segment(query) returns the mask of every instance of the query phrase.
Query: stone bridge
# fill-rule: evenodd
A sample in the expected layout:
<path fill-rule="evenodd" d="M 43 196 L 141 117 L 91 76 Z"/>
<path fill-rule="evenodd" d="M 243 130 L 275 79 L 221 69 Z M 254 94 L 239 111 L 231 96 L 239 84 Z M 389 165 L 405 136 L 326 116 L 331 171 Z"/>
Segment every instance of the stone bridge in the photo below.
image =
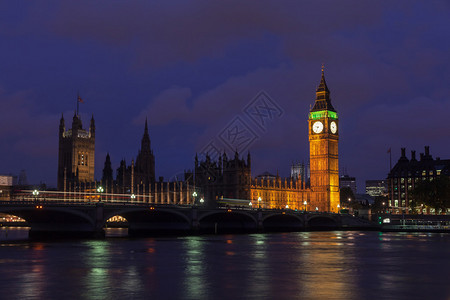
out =
<path fill-rule="evenodd" d="M 66 203 L 58 203 L 7 201 L 9 202 L 0 202 L 0 212 L 20 217 L 27 221 L 30 227 L 30 236 L 103 236 L 107 220 L 114 216 L 123 216 L 128 222 L 128 229 L 129 235 L 141 235 L 211 233 L 293 231 L 316 230 L 339 230 L 359 224 L 362 228 L 373 224 L 351 216 L 329 213 L 300 212 L 287 209 L 280 210 L 230 208 L 206 208 L 199 206 L 162 205 L 134 204 L 124 203 L 120 204 L 96 202 Z"/>

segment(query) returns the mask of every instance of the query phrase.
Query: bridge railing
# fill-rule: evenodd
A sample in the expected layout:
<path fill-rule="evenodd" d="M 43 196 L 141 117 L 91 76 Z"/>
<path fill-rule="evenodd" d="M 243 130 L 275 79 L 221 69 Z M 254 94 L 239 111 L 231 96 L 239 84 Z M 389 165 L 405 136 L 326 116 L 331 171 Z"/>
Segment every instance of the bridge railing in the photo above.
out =
<path fill-rule="evenodd" d="M 170 201 L 170 198 L 164 203 L 159 202 L 153 194 L 124 194 L 100 193 L 91 191 L 75 192 L 47 191 L 25 190 L 21 190 L 15 192 L 9 201 L 2 201 L 2 203 L 48 203 L 81 204 L 95 203 L 118 204 L 136 204 L 143 205 L 141 204 L 178 205 L 193 205 L 186 199 L 182 199 L 178 202 Z"/>

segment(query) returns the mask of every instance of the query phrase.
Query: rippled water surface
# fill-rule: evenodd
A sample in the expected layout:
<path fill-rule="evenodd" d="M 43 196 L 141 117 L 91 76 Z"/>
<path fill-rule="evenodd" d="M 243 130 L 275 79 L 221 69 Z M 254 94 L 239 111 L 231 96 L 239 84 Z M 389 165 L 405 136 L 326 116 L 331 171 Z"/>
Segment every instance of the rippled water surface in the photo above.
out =
<path fill-rule="evenodd" d="M 124 233 L 118 229 L 108 229 L 108 239 L 97 240 L 28 241 L 25 229 L 10 229 L 7 236 L 4 227 L 0 232 L 0 290 L 2 299 L 240 299 L 450 299 L 450 234 L 354 232 L 313 232 L 237 235 L 211 235 L 182 237 L 130 239 L 118 237 Z"/>

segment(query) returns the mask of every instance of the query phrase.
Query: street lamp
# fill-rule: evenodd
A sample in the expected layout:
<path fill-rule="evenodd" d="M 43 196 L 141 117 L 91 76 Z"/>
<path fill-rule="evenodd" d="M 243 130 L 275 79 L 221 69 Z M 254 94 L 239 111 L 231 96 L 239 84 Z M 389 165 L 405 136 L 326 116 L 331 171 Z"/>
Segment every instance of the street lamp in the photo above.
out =
<path fill-rule="evenodd" d="M 202 205 L 204 203 L 204 199 L 202 198 L 199 200 Z"/>
<path fill-rule="evenodd" d="M 307 203 L 306 199 L 303 203 L 304 205 L 304 211 L 306 212 Z"/>
<path fill-rule="evenodd" d="M 316 212 L 318 212 L 319 208 L 317 207 L 315 208 Z"/>
<path fill-rule="evenodd" d="M 341 213 L 339 212 L 340 206 L 338 203 L 337 206 L 338 213 Z"/>
<path fill-rule="evenodd" d="M 39 191 L 35 189 L 35 191 L 34 189 L 32 193 L 35 199 L 35 203 L 37 200 L 37 196 L 39 195 Z"/>
<path fill-rule="evenodd" d="M 288 209 L 289 209 L 289 205 L 286 205 L 285 208 Z"/>
<path fill-rule="evenodd" d="M 132 202 L 133 201 L 136 199 L 136 195 L 133 193 L 133 195 L 132 193 L 130 197 Z"/>
<path fill-rule="evenodd" d="M 261 203 L 262 199 L 259 195 L 258 200 L 258 205 L 260 209 L 261 207 Z"/>
<path fill-rule="evenodd" d="M 104 191 L 103 187 L 102 186 L 98 186 L 97 189 L 98 194 L 99 192 L 99 202 L 101 202 L 101 193 L 105 192 Z"/>
<path fill-rule="evenodd" d="M 252 202 L 250 200 L 249 205 L 249 207 L 252 208 Z"/>
<path fill-rule="evenodd" d="M 192 195 L 194 199 L 193 203 L 195 206 L 196 202 L 196 199 L 197 195 L 198 195 L 196 191 L 195 190 L 192 194 Z"/>

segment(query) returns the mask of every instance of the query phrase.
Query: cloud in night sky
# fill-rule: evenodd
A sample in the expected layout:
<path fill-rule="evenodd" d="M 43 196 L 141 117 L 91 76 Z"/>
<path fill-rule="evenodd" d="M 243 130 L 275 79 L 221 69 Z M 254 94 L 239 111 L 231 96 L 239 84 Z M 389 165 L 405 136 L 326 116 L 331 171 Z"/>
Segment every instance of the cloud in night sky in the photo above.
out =
<path fill-rule="evenodd" d="M 244 115 L 243 108 L 263 89 L 285 112 L 264 131 L 254 128 L 259 137 L 250 147 L 253 157 L 253 175 L 266 170 L 287 176 L 291 161 L 308 161 L 307 117 L 320 76 L 320 65 L 325 62 L 326 76 L 333 103 L 340 115 L 340 168 L 358 178 L 358 186 L 362 187 L 365 179 L 385 178 L 388 170 L 386 150 L 392 146 L 394 158 L 398 157 L 400 147 L 422 151 L 424 145 L 430 145 L 432 155 L 450 158 L 446 116 L 450 104 L 450 62 L 449 3 L 444 1 L 330 1 L 186 1 L 157 2 L 135 1 L 74 1 L 4 2 L 0 4 L 0 71 L 0 137 L 2 141 L 0 173 L 18 173 L 20 169 L 26 169 L 32 182 L 46 181 L 53 185 L 56 180 L 57 130 L 61 113 L 66 117 L 66 125 L 70 123 L 78 91 L 86 101 L 81 108 L 83 124 L 87 126 L 91 113 L 95 116 L 97 130 L 96 153 L 96 176 L 100 176 L 106 152 L 110 152 L 114 168 L 123 157 L 130 161 L 138 151 L 146 117 L 149 121 L 152 146 L 156 155 L 157 175 L 168 177 L 193 165 L 192 158 L 205 144 L 214 139 L 233 118 Z"/>

